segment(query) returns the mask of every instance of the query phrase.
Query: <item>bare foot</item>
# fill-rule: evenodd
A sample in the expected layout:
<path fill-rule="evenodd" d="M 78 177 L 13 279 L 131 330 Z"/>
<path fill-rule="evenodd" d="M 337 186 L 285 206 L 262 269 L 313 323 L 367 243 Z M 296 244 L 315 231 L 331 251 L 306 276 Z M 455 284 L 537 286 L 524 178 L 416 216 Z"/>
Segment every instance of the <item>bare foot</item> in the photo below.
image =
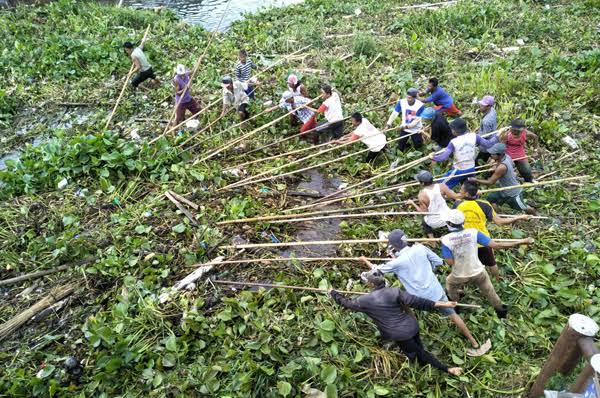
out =
<path fill-rule="evenodd" d="M 455 376 L 460 376 L 463 370 L 462 368 L 458 367 L 448 368 L 448 373 Z"/>

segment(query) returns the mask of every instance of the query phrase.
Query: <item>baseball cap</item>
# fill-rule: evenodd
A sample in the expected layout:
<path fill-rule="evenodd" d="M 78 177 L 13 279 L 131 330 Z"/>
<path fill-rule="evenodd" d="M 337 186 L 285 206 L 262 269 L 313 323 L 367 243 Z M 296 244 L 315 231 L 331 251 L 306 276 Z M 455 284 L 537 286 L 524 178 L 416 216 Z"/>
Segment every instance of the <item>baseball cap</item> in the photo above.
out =
<path fill-rule="evenodd" d="M 424 119 L 433 119 L 436 113 L 435 109 L 432 107 L 426 107 L 421 114 L 420 117 Z"/>
<path fill-rule="evenodd" d="M 457 118 L 450 123 L 450 126 L 452 130 L 457 132 L 457 133 L 461 134 L 466 132 L 468 128 L 466 122 L 461 118 Z"/>
<path fill-rule="evenodd" d="M 443 213 L 442 214 L 443 219 L 446 223 L 450 223 L 456 225 L 461 225 L 465 222 L 465 217 L 463 213 L 459 210 L 455 209 L 451 209 L 450 211 Z"/>
<path fill-rule="evenodd" d="M 407 238 L 404 232 L 405 231 L 403 231 L 399 229 L 395 229 L 389 234 L 388 239 L 388 244 L 394 248 L 399 250 L 403 248 L 407 245 Z"/>
<path fill-rule="evenodd" d="M 415 175 L 415 179 L 420 182 L 424 183 L 428 183 L 433 182 L 433 177 L 432 173 L 426 170 L 421 170 Z"/>
<path fill-rule="evenodd" d="M 186 69 L 184 65 L 182 64 L 178 64 L 175 69 L 177 75 L 184 75 L 186 73 Z"/>
<path fill-rule="evenodd" d="M 479 102 L 479 104 L 483 106 L 491 106 L 493 105 L 495 101 L 493 96 L 489 95 L 485 95 Z"/>
<path fill-rule="evenodd" d="M 517 129 L 525 128 L 525 123 L 523 120 L 519 119 L 515 119 L 510 123 L 510 127 L 512 128 Z"/>
<path fill-rule="evenodd" d="M 228 85 L 234 82 L 230 76 L 224 76 L 221 81 L 222 84 L 224 85 Z"/>
<path fill-rule="evenodd" d="M 506 149 L 506 145 L 502 143 L 496 143 L 491 147 L 487 149 L 487 152 L 490 154 L 497 155 L 501 155 L 505 154 Z"/>
<path fill-rule="evenodd" d="M 407 91 L 407 95 L 413 97 L 417 97 L 418 95 L 418 90 L 415 88 L 409 88 Z"/>

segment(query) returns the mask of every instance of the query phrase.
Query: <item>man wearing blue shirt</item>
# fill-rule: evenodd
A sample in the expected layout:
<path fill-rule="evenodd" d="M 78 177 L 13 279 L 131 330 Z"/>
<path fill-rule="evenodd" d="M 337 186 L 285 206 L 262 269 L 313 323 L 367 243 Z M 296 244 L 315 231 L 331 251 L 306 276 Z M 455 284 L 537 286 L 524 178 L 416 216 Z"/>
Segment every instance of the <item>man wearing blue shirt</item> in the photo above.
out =
<path fill-rule="evenodd" d="M 496 241 L 474 228 L 464 228 L 465 216 L 460 210 L 453 209 L 443 215 L 450 233 L 441 238 L 442 245 L 441 250 L 442 257 L 453 269 L 446 279 L 446 286 L 449 300 L 458 300 L 460 291 L 467 285 L 476 285 L 482 294 L 493 306 L 499 318 L 506 318 L 508 311 L 507 306 L 503 304 L 495 291 L 488 274 L 478 256 L 478 244 L 495 249 L 508 248 L 520 245 L 533 243 L 533 239 L 529 238 L 508 242 L 502 242 Z"/>
<path fill-rule="evenodd" d="M 436 77 L 429 79 L 429 83 L 425 92 L 420 94 L 420 97 L 425 97 L 429 92 L 429 96 L 425 98 L 421 98 L 424 103 L 428 103 L 433 102 L 437 111 L 445 113 L 449 116 L 459 116 L 463 114 L 456 106 L 452 97 L 441 87 L 439 87 L 439 82 Z"/>
<path fill-rule="evenodd" d="M 360 259 L 367 265 L 371 267 L 372 271 L 384 273 L 394 273 L 401 282 L 406 291 L 412 295 L 434 301 L 445 302 L 449 301 L 442 287 L 433 271 L 439 266 L 443 264 L 443 260 L 427 247 L 420 244 L 408 245 L 407 238 L 403 230 L 397 229 L 388 234 L 388 244 L 394 253 L 394 259 L 384 264 L 376 265 L 369 262 L 364 256 Z M 440 307 L 436 309 L 452 321 L 469 341 L 473 348 L 466 351 L 469 356 L 480 356 L 486 353 L 491 347 L 489 340 L 481 347 L 473 337 L 465 323 L 453 308 Z"/>

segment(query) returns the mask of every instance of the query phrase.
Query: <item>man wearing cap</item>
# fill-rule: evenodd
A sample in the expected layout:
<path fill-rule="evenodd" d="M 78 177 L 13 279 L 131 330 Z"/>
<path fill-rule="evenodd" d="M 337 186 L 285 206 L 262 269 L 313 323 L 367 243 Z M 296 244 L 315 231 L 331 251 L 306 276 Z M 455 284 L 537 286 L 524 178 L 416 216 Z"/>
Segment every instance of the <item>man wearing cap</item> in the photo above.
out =
<path fill-rule="evenodd" d="M 451 189 L 465 180 L 469 176 L 464 174 L 474 173 L 475 169 L 476 146 L 487 148 L 491 146 L 496 142 L 493 140 L 488 140 L 472 132 L 468 132 L 467 124 L 463 119 L 458 118 L 449 123 L 455 137 L 450 142 L 442 153 L 432 154 L 430 156 L 434 163 L 447 160 L 453 154 L 453 168 L 443 175 L 445 184 Z"/>
<path fill-rule="evenodd" d="M 476 132 L 479 134 L 484 135 L 493 132 L 497 130 L 497 116 L 496 111 L 493 106 L 495 101 L 493 96 L 489 95 L 486 95 L 478 102 L 479 106 L 479 111 L 483 116 L 481 120 L 480 125 Z M 486 163 L 489 159 L 489 154 L 486 149 L 482 148 L 481 147 L 475 163 Z"/>
<path fill-rule="evenodd" d="M 533 177 L 530 165 L 528 161 L 525 147 L 527 141 L 533 141 L 536 147 L 535 150 L 539 150 L 539 137 L 535 134 L 527 130 L 524 121 L 520 119 L 516 119 L 511 122 L 509 131 L 500 136 L 500 141 L 506 145 L 506 154 L 512 158 L 521 176 L 527 182 L 533 182 Z"/>
<path fill-rule="evenodd" d="M 441 87 L 439 86 L 439 82 L 437 78 L 433 77 L 429 81 L 426 91 L 423 93 L 419 93 L 419 97 L 423 100 L 424 103 L 428 103 L 432 102 L 435 106 L 436 111 L 443 113 L 445 113 L 450 116 L 459 116 L 463 113 L 455 106 L 453 98 Z M 427 93 L 429 93 L 429 97 L 423 98 Z"/>
<path fill-rule="evenodd" d="M 178 64 L 175 70 L 176 74 L 172 81 L 175 91 L 176 117 L 174 124 L 177 125 L 183 121 L 185 116 L 186 110 L 188 110 L 194 115 L 200 111 L 200 108 L 197 102 L 192 96 L 190 92 L 190 88 L 186 89 L 190 80 L 190 73 L 186 69 L 184 65 Z"/>
<path fill-rule="evenodd" d="M 449 301 L 442 287 L 433 271 L 443 263 L 442 259 L 424 245 L 418 244 L 409 245 L 405 233 L 398 228 L 388 235 L 388 246 L 392 251 L 394 259 L 384 264 L 374 265 L 364 257 L 360 258 L 373 272 L 394 273 L 408 293 L 418 297 L 434 301 L 443 302 Z M 448 317 L 458 328 L 461 333 L 468 339 L 472 347 L 466 353 L 471 356 L 479 356 L 485 354 L 491 346 L 489 339 L 479 351 L 479 345 L 473 337 L 465 323 L 453 308 L 443 307 L 437 309 L 444 316 Z"/>
<path fill-rule="evenodd" d="M 249 98 L 246 92 L 247 88 L 246 84 L 239 81 L 234 81 L 229 75 L 222 78 L 223 107 L 221 117 L 228 111 L 229 107 L 233 106 L 236 110 L 239 116 L 242 121 L 248 119 L 249 115 Z"/>
<path fill-rule="evenodd" d="M 488 179 L 481 179 L 473 177 L 469 178 L 469 180 L 482 185 L 493 185 L 497 183 L 500 187 L 508 189 L 489 193 L 487 197 L 489 202 L 498 206 L 507 204 L 513 209 L 526 212 L 529 214 L 536 214 L 535 209 L 525 203 L 523 196 L 523 189 L 515 186 L 519 185 L 514 168 L 513 160 L 506 152 L 506 146 L 502 143 L 498 143 L 487 149 L 491 157 L 495 162 L 495 168 L 493 173 Z"/>
<path fill-rule="evenodd" d="M 407 96 L 401 99 L 396 103 L 395 107 L 386 124 L 387 129 L 391 128 L 396 118 L 401 114 L 402 122 L 400 129 L 400 139 L 398 143 L 398 147 L 402 152 L 407 148 L 409 135 L 411 139 L 415 150 L 423 146 L 423 139 L 421 134 L 422 126 L 420 114 L 425 110 L 424 103 L 417 99 L 418 91 L 415 87 L 407 90 Z"/>
<path fill-rule="evenodd" d="M 354 141 L 359 140 L 368 147 L 369 151 L 365 159 L 365 162 L 370 163 L 374 161 L 386 147 L 387 140 L 385 134 L 371 124 L 368 119 L 363 117 L 359 112 L 352 113 L 351 120 L 352 124 L 355 130 L 335 142 L 341 144 Z"/>
<path fill-rule="evenodd" d="M 498 296 L 484 267 L 478 257 L 478 244 L 493 249 L 508 248 L 523 244 L 533 244 L 533 239 L 529 238 L 507 242 L 494 241 L 483 233 L 474 228 L 464 229 L 465 215 L 459 210 L 454 209 L 445 214 L 445 219 L 450 233 L 441 238 L 441 253 L 443 258 L 453 269 L 446 279 L 446 286 L 449 300 L 458 300 L 462 289 L 467 285 L 476 285 L 481 293 L 491 304 L 500 318 L 506 318 L 508 311 L 507 306 L 503 304 Z"/>
<path fill-rule="evenodd" d="M 419 325 L 415 317 L 407 311 L 406 307 L 431 311 L 437 308 L 452 308 L 456 306 L 457 302 L 448 302 L 434 301 L 414 296 L 399 288 L 385 288 L 385 279 L 382 274 L 378 273 L 364 273 L 361 277 L 374 290 L 353 300 L 348 299 L 338 292 L 332 289 L 330 293 L 335 302 L 347 309 L 364 313 L 372 319 L 380 333 L 382 340 L 395 342 L 405 355 L 412 361 L 416 360 L 421 365 L 429 365 L 440 370 L 457 376 L 461 374 L 462 368 L 455 367 L 451 368 L 442 363 L 432 354 L 425 350 L 420 338 Z"/>
<path fill-rule="evenodd" d="M 464 228 L 474 228 L 491 238 L 491 235 L 487 228 L 487 222 L 492 222 L 498 226 L 510 225 L 518 221 L 531 219 L 529 215 L 520 215 L 513 217 L 499 217 L 489 202 L 478 199 L 478 187 L 476 182 L 472 182 L 470 178 L 462 184 L 460 193 L 464 199 L 456 203 L 454 208 L 459 210 L 464 214 L 465 218 Z M 478 246 L 478 257 L 482 264 L 485 265 L 492 275 L 499 281 L 500 275 L 492 248 L 483 246 Z"/>
<path fill-rule="evenodd" d="M 454 200 L 458 200 L 463 197 L 450 189 L 443 183 L 434 183 L 433 175 L 428 170 L 422 170 L 414 177 L 420 184 L 422 188 L 418 195 L 419 204 L 417 205 L 412 199 L 408 203 L 412 205 L 417 211 L 433 213 L 424 217 L 422 224 L 425 234 L 430 238 L 434 238 L 436 230 L 443 228 L 445 229 L 446 225 L 442 215 L 450 210 L 446 202 L 445 197 Z"/>
<path fill-rule="evenodd" d="M 312 110 L 305 106 L 310 103 L 310 99 L 298 94 L 294 94 L 294 92 L 288 90 L 283 93 L 279 106 L 279 107 L 289 112 L 294 110 L 296 111 L 292 114 L 303 123 L 299 133 L 303 133 L 314 128 L 316 125 L 316 121 L 314 117 L 315 114 Z"/>
<path fill-rule="evenodd" d="M 136 88 L 147 79 L 152 79 L 155 85 L 159 85 L 160 81 L 155 74 L 152 67 L 143 51 L 143 43 L 136 47 L 130 42 L 125 42 L 123 45 L 124 50 L 130 57 L 134 65 L 133 73 L 138 72 L 131 82 L 133 88 Z"/>

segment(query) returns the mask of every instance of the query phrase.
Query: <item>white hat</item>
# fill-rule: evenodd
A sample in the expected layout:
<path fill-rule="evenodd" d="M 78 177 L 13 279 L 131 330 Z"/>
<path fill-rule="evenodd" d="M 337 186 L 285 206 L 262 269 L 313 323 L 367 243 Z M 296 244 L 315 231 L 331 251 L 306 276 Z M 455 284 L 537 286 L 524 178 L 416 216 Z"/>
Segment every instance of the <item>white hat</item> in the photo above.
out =
<path fill-rule="evenodd" d="M 456 225 L 460 225 L 464 224 L 465 219 L 464 212 L 463 214 L 460 210 L 454 209 L 442 214 L 443 220 L 448 223 L 450 223 Z"/>
<path fill-rule="evenodd" d="M 187 73 L 185 66 L 182 64 L 178 64 L 175 69 L 177 75 L 183 75 Z"/>

